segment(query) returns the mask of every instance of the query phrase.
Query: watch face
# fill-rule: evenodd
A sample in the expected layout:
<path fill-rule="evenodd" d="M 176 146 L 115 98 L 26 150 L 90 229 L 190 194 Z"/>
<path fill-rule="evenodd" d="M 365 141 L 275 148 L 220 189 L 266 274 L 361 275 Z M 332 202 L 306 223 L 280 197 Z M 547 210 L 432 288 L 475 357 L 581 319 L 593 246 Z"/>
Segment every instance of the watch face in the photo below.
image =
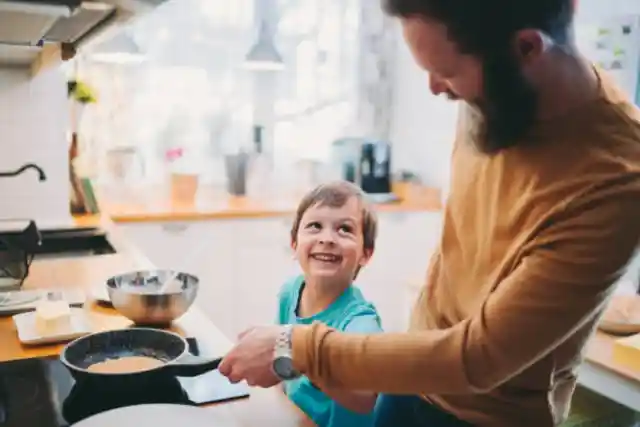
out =
<path fill-rule="evenodd" d="M 273 364 L 273 368 L 277 376 L 284 380 L 293 379 L 297 377 L 297 373 L 295 371 L 293 367 L 292 360 L 287 357 L 279 357 L 274 360 Z"/>

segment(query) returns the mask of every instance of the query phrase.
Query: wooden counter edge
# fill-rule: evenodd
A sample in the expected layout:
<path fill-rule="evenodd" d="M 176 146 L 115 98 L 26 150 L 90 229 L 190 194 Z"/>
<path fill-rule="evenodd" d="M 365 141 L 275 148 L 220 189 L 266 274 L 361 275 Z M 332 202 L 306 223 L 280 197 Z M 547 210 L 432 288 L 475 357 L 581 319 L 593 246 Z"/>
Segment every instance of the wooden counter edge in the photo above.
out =
<path fill-rule="evenodd" d="M 297 201 L 300 197 L 277 198 L 270 202 L 243 196 L 211 196 L 213 200 L 219 200 L 219 205 L 209 204 L 209 200 L 201 204 L 199 198 L 190 201 L 176 200 L 162 196 L 157 196 L 153 202 L 142 203 L 138 201 L 114 203 L 103 191 L 98 191 L 101 211 L 116 223 L 131 223 L 169 221 L 192 221 L 216 219 L 263 218 L 289 216 L 295 213 Z M 376 212 L 385 213 L 442 212 L 441 192 L 438 188 L 424 187 L 419 187 L 395 202 L 374 204 Z"/>

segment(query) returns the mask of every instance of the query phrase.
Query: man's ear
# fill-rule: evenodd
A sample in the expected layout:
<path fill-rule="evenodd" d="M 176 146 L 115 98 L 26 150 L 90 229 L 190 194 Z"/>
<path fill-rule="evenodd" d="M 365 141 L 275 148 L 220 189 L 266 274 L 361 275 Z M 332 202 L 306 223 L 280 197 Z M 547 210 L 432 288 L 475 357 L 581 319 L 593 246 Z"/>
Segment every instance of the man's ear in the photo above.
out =
<path fill-rule="evenodd" d="M 514 43 L 513 47 L 515 52 L 516 58 L 522 63 L 529 63 L 537 59 L 553 45 L 553 41 L 542 32 L 535 29 L 524 29 L 517 32 L 514 39 Z"/>

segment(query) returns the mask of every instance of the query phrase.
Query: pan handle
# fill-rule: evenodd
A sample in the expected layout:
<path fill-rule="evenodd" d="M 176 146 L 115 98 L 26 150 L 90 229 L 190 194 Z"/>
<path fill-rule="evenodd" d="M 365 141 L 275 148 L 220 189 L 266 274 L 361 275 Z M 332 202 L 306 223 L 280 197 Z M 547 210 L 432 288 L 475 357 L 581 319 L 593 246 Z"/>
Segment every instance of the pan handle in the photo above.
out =
<path fill-rule="evenodd" d="M 163 371 L 167 372 L 171 375 L 179 377 L 193 377 L 201 375 L 217 369 L 222 361 L 222 358 L 215 358 L 213 359 L 196 356 L 186 353 L 173 362 L 168 364 L 163 367 Z"/>

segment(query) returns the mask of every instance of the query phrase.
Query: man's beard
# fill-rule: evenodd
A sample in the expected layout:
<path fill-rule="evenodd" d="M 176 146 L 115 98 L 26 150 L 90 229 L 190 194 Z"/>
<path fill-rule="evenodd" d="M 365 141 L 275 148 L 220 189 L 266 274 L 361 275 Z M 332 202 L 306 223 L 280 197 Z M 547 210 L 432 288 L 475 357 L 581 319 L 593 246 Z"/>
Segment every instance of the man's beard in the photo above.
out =
<path fill-rule="evenodd" d="M 526 135 L 531 128 L 536 118 L 538 99 L 536 91 L 523 74 L 518 63 L 510 52 L 502 53 L 491 52 L 483 58 L 483 97 L 474 103 L 479 111 L 481 116 L 480 123 L 474 138 L 475 145 L 479 151 L 485 154 L 495 154 L 501 151 L 515 146 L 524 144 Z"/>

